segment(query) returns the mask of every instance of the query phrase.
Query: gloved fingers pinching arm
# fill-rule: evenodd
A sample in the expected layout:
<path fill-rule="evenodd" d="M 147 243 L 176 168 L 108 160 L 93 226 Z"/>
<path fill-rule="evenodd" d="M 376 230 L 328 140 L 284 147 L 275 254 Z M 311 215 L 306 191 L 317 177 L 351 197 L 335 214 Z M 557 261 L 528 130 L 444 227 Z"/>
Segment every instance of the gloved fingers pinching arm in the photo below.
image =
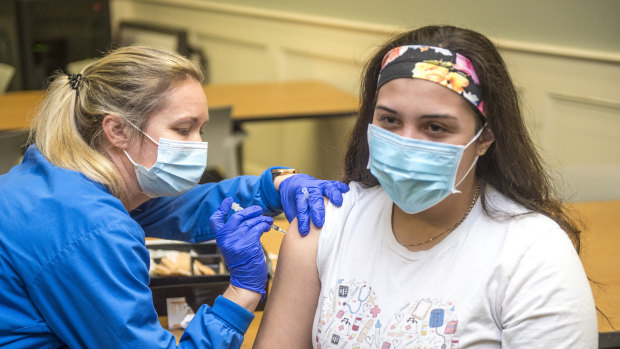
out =
<path fill-rule="evenodd" d="M 333 204 L 337 206 L 341 206 L 343 202 L 343 195 L 341 194 L 348 192 L 349 188 L 347 184 L 337 181 L 325 181 L 322 189 L 323 195 L 327 197 Z"/>
<path fill-rule="evenodd" d="M 296 199 L 297 207 L 298 226 L 301 235 L 304 236 L 309 232 L 310 226 L 310 220 L 318 227 L 323 227 L 325 216 L 325 208 L 323 196 L 320 188 L 315 187 L 307 188 L 303 188 L 301 187 L 302 195 L 297 195 Z"/>
<path fill-rule="evenodd" d="M 349 190 L 348 185 L 337 181 L 331 181 L 316 179 L 306 174 L 296 174 L 285 179 L 280 183 L 279 190 L 283 209 L 287 219 L 291 222 L 297 216 L 299 223 L 299 231 L 302 236 L 308 235 L 310 221 L 319 228 L 323 226 L 325 213 L 323 194 L 335 205 L 339 207 L 342 203 L 342 194 Z M 307 194 L 303 192 L 303 188 L 307 188 Z"/>

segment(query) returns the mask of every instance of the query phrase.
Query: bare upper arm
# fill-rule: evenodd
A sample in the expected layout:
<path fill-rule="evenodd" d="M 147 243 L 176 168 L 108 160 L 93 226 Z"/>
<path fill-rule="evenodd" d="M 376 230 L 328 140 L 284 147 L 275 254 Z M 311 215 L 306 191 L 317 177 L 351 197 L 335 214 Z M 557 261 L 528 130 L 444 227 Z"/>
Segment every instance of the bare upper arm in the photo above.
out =
<path fill-rule="evenodd" d="M 312 325 L 320 291 L 320 280 L 319 280 L 316 260 L 320 230 L 312 225 L 309 234 L 304 237 L 299 235 L 296 219 L 291 224 L 284 238 L 279 252 L 275 275 L 269 297 L 253 348 L 312 348 Z"/>

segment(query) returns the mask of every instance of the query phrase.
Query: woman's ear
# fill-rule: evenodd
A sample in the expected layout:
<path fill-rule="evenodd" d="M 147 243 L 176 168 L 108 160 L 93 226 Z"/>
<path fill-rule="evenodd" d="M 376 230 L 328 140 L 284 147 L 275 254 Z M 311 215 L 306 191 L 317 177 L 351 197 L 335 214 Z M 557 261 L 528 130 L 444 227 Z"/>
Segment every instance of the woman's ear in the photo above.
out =
<path fill-rule="evenodd" d="M 126 126 L 126 122 L 122 118 L 118 116 L 109 114 L 104 117 L 102 121 L 102 129 L 106 139 L 110 145 L 118 148 L 125 149 L 127 148 L 129 140 L 129 134 Z"/>
<path fill-rule="evenodd" d="M 478 140 L 477 149 L 477 155 L 480 156 L 484 155 L 490 146 L 491 146 L 495 139 L 493 131 L 488 127 L 489 126 L 485 127 L 480 136 Z"/>

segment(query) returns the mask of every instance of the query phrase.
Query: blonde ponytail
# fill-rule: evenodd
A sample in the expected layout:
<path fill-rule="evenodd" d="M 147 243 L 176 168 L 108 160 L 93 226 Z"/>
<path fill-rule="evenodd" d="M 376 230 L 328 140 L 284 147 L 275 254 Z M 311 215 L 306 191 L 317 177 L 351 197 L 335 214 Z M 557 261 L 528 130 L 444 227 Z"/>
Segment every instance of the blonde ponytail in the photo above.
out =
<path fill-rule="evenodd" d="M 123 182 L 117 168 L 102 152 L 103 137 L 102 120 L 107 115 L 117 115 L 142 128 L 152 113 L 162 107 L 167 93 L 175 82 L 191 78 L 201 82 L 203 78 L 202 72 L 193 65 L 190 61 L 176 53 L 139 46 L 132 46 L 118 49 L 86 67 L 82 71 L 82 81 L 73 89 L 67 74 L 57 73 L 48 88 L 46 97 L 34 118 L 30 138 L 37 146 L 40 152 L 54 165 L 83 173 L 87 177 L 106 186 L 114 196 L 123 199 L 125 196 Z"/>

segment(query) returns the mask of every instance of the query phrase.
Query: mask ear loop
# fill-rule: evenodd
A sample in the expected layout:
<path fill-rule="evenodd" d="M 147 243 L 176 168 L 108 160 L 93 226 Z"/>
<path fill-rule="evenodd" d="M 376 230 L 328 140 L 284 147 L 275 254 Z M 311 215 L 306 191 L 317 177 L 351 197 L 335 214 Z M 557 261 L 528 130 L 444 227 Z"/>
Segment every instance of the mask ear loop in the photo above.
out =
<path fill-rule="evenodd" d="M 478 153 L 476 155 L 470 166 L 465 174 L 458 183 L 455 184 L 452 190 L 453 195 L 454 194 L 459 193 L 463 193 L 459 190 L 455 188 L 458 187 L 471 171 L 473 169 L 479 158 L 479 157 Z M 464 146 L 464 150 L 468 148 L 471 144 L 479 138 L 482 132 L 487 125 L 485 123 L 483 126 L 471 140 Z"/>
<path fill-rule="evenodd" d="M 127 152 L 127 151 L 123 149 L 124 154 L 125 154 L 131 163 L 135 166 L 143 166 L 141 165 L 136 163 Z"/>
<path fill-rule="evenodd" d="M 150 140 L 154 143 L 159 146 L 159 142 L 157 142 L 146 133 L 139 128 L 134 124 L 128 120 L 123 118 L 123 119 L 137 130 L 144 135 Z"/>
<path fill-rule="evenodd" d="M 367 129 L 367 135 L 368 151 L 369 157 L 368 155 L 368 160 L 367 164 L 366 169 L 370 169 L 371 165 L 370 164 L 371 160 L 370 155 L 370 139 L 371 129 L 370 125 L 372 125 L 372 123 L 369 123 Z M 376 100 L 376 97 L 375 98 Z"/>
<path fill-rule="evenodd" d="M 159 143 L 157 142 L 147 134 L 144 132 L 134 124 L 128 120 L 124 118 L 123 118 L 126 122 L 132 126 L 137 130 L 144 135 L 150 140 L 154 143 L 159 147 Z M 123 149 L 123 151 L 131 163 L 135 166 L 141 166 L 145 168 L 144 166 L 135 162 L 127 152 L 127 151 Z M 146 169 L 149 170 L 151 169 Z"/>

